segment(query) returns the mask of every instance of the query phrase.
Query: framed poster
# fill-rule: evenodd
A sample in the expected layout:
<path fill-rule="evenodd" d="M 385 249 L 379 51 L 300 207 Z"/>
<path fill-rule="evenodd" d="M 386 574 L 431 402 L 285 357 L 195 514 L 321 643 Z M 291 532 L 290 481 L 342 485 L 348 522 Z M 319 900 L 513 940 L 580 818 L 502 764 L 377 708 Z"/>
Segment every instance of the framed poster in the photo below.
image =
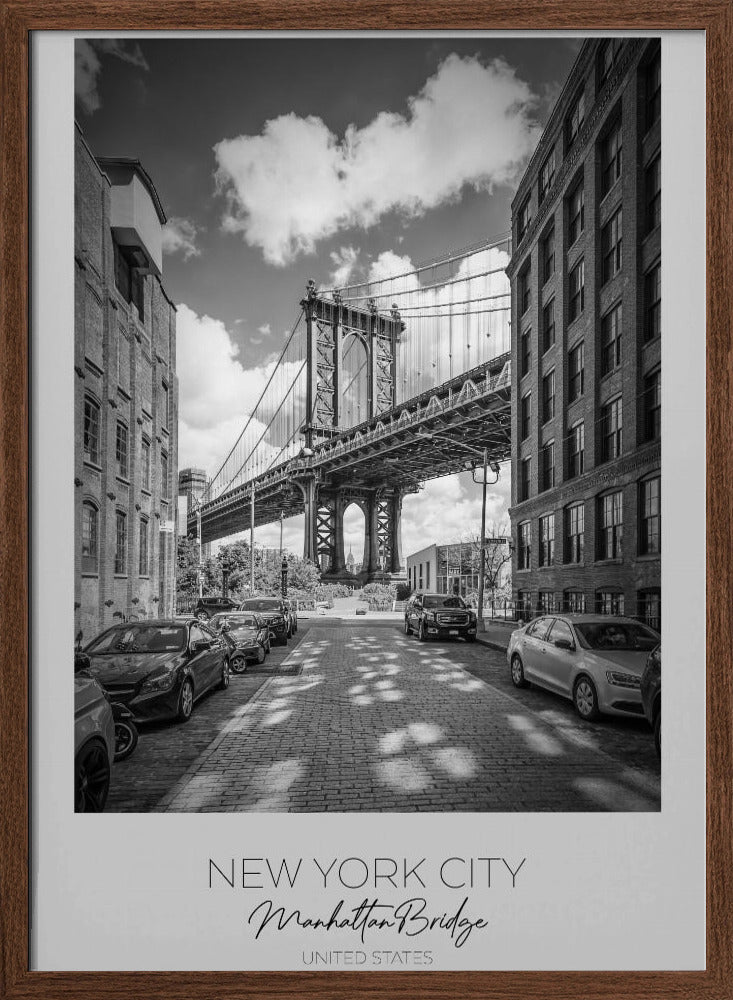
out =
<path fill-rule="evenodd" d="M 3 987 L 8 996 L 140 991 L 176 994 L 391 995 L 725 996 L 730 991 L 727 796 L 729 777 L 728 371 L 730 298 L 730 4 L 656 6 L 644 17 L 624 3 L 602 21 L 583 7 L 448 6 L 415 19 L 397 5 L 385 31 L 381 8 L 144 5 L 84 8 L 4 3 L 3 137 L 3 614 L 4 650 Z M 486 546 L 508 536 L 512 568 L 503 598 L 489 597 L 485 573 L 442 577 L 441 565 L 485 566 Z M 660 639 L 666 668 L 663 724 L 651 688 Z"/>

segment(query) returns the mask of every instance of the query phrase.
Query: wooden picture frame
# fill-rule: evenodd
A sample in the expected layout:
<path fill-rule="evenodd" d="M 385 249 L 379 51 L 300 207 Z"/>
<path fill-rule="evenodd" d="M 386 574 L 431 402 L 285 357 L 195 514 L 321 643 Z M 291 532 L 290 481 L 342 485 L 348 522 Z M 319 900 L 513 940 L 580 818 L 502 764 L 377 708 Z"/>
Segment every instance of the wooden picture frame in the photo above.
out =
<path fill-rule="evenodd" d="M 0 208 L 0 580 L 2 724 L 0 728 L 1 821 L 0 826 L 1 987 L 7 998 L 66 996 L 93 998 L 154 995 L 163 997 L 306 996 L 503 997 L 652 998 L 723 998 L 733 995 L 733 839 L 730 834 L 733 714 L 731 710 L 732 591 L 731 554 L 733 550 L 730 483 L 733 478 L 732 444 L 733 188 L 733 0 L 618 0 L 604 7 L 581 0 L 444 0 L 417 6 L 397 0 L 300 0 L 203 0 L 193 5 L 181 0 L 0 0 L 2 56 Z M 707 970 L 699 972 L 404 972 L 399 975 L 371 972 L 29 972 L 30 910 L 30 649 L 29 608 L 30 593 L 29 356 L 29 264 L 30 158 L 29 69 L 31 32 L 40 30 L 387 29 L 561 29 L 702 30 L 706 31 L 707 145 Z"/>

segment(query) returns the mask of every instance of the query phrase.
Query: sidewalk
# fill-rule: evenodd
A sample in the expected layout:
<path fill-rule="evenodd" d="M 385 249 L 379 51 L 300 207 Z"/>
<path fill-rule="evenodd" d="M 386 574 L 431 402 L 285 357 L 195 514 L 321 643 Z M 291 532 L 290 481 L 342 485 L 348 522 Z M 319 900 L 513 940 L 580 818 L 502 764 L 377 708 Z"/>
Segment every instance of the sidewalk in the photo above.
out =
<path fill-rule="evenodd" d="M 501 652 L 506 652 L 512 632 L 520 626 L 515 622 L 507 622 L 497 619 L 490 619 L 484 618 L 484 632 L 477 635 L 477 641 Z"/>

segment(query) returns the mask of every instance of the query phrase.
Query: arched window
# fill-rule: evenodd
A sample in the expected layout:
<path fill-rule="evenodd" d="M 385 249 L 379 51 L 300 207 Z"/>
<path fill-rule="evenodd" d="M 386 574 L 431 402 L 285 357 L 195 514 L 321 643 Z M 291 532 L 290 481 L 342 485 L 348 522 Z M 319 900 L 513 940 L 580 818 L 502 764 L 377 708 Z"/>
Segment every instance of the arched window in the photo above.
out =
<path fill-rule="evenodd" d="M 143 436 L 141 442 L 141 488 L 146 491 L 150 492 L 150 479 L 151 445 L 149 437 Z"/>
<path fill-rule="evenodd" d="M 82 508 L 82 573 L 98 573 L 98 508 L 90 501 L 84 501 Z"/>
<path fill-rule="evenodd" d="M 116 539 L 114 571 L 116 575 L 126 575 L 127 553 L 127 516 L 124 511 L 116 510 Z"/>
<path fill-rule="evenodd" d="M 116 472 L 118 476 L 125 479 L 129 479 L 129 462 L 128 429 L 126 424 L 118 419 L 116 427 Z"/>
<path fill-rule="evenodd" d="M 167 499 L 169 495 L 168 480 L 168 455 L 166 451 L 161 451 L 160 467 L 161 469 L 161 499 Z"/>
<path fill-rule="evenodd" d="M 100 405 L 92 398 L 85 395 L 84 404 L 84 424 L 83 428 L 84 460 L 96 465 L 100 464 Z"/>

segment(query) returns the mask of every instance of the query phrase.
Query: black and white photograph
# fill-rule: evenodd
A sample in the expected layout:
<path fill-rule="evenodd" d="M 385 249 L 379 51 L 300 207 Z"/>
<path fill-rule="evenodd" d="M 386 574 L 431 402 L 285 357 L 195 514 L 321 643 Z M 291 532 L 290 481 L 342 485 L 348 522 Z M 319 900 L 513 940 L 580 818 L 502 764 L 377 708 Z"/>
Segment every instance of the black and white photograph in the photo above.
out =
<path fill-rule="evenodd" d="M 74 573 L 74 811 L 99 813 L 659 813 L 662 807 L 662 237 L 662 49 L 659 36 L 489 36 L 445 33 L 410 37 L 77 37 L 74 43 Z"/>

